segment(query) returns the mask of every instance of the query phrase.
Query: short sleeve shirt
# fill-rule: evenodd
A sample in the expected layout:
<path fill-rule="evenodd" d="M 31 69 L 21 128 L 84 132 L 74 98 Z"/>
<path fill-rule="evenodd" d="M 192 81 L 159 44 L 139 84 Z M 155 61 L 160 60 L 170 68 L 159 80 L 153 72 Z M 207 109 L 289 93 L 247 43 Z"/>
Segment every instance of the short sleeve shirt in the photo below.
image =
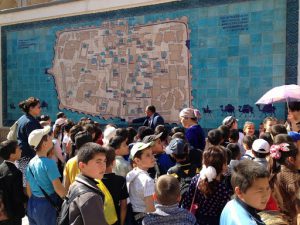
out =
<path fill-rule="evenodd" d="M 109 191 L 114 201 L 114 203 L 118 216 L 120 215 L 120 208 L 119 204 L 120 200 L 123 200 L 128 198 L 129 196 L 126 184 L 126 180 L 124 177 L 120 176 L 117 175 L 113 173 L 108 173 L 110 174 L 104 174 L 102 181 L 105 185 Z"/>
<path fill-rule="evenodd" d="M 129 193 L 130 199 L 132 206 L 134 212 L 146 212 L 146 206 L 144 200 L 145 197 L 152 196 L 154 193 L 154 181 L 149 175 L 147 172 L 137 168 L 136 170 L 139 170 L 138 173 L 137 177 L 130 183 L 129 188 Z"/>
<path fill-rule="evenodd" d="M 80 171 L 78 167 L 77 158 L 77 156 L 76 156 L 72 158 L 66 163 L 66 165 L 64 171 L 64 176 L 69 178 L 70 184 L 72 184 L 75 180 L 76 176 L 80 173 Z"/>
<path fill-rule="evenodd" d="M 35 156 L 29 163 L 29 164 L 26 170 L 26 178 L 28 183 L 29 183 L 32 194 L 37 197 L 44 197 L 44 195 L 40 189 L 39 186 L 43 188 L 44 191 L 49 195 L 53 194 L 55 191 L 52 182 L 60 177 L 60 174 L 55 161 L 46 157 L 41 157 Z M 30 168 L 34 176 L 34 178 L 32 175 L 29 169 Z"/>

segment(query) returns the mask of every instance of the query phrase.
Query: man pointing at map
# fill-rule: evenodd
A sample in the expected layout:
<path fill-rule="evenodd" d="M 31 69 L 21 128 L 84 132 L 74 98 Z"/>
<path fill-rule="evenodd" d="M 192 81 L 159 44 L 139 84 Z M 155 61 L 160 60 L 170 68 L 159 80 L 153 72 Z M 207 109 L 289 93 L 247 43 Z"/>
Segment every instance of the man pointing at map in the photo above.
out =
<path fill-rule="evenodd" d="M 153 130 L 159 125 L 164 125 L 164 120 L 157 112 L 156 114 L 156 110 L 155 106 L 151 105 L 148 105 L 145 110 L 145 113 L 147 117 L 143 124 L 145 126 L 147 126 L 153 129 Z"/>

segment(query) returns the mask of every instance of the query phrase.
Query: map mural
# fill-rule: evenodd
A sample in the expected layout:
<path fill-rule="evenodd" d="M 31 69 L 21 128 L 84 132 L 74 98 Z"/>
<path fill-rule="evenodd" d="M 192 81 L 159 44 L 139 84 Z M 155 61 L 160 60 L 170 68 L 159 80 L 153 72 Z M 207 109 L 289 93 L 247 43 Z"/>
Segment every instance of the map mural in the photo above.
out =
<path fill-rule="evenodd" d="M 298 41 L 295 22 L 298 22 L 298 13 L 293 1 L 283 0 L 223 0 L 219 1 L 197 0 L 184 0 L 169 3 L 81 15 L 5 26 L 1 27 L 3 100 L 3 126 L 11 126 L 22 114 L 17 104 L 32 95 L 41 100 L 42 113 L 47 114 L 54 120 L 58 111 L 62 111 L 74 121 L 78 121 L 83 117 L 89 117 L 101 124 L 114 123 L 120 126 L 127 126 L 132 120 L 144 116 L 145 106 L 152 103 L 168 123 L 179 123 L 178 114 L 184 106 L 200 109 L 202 116 L 200 123 L 203 128 L 209 129 L 218 127 L 226 116 L 233 115 L 239 119 L 239 129 L 247 121 L 255 122 L 256 129 L 266 116 L 276 116 L 280 121 L 285 119 L 285 103 L 258 106 L 254 103 L 267 91 L 276 86 L 295 81 L 289 78 L 296 77 L 298 51 L 285 51 L 289 49 L 295 49 Z"/>
<path fill-rule="evenodd" d="M 135 118 L 144 116 L 144 110 L 147 105 L 154 104 L 159 112 L 170 122 L 178 122 L 178 110 L 190 105 L 190 94 L 189 53 L 188 44 L 189 34 L 186 16 L 178 20 L 169 20 L 138 26 L 129 26 L 127 20 L 120 20 L 105 22 L 99 27 L 65 30 L 57 32 L 57 38 L 55 48 L 55 55 L 52 68 L 46 71 L 54 76 L 57 91 L 61 109 L 68 109 L 82 113 L 103 117 L 107 119 L 111 117 L 120 117 L 130 121 Z"/>

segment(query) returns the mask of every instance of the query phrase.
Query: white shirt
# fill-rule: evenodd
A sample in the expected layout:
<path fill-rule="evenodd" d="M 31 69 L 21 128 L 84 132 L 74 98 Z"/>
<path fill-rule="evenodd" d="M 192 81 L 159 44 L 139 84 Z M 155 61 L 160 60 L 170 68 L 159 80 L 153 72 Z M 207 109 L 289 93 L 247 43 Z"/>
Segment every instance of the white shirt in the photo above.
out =
<path fill-rule="evenodd" d="M 129 193 L 129 197 L 132 205 L 133 211 L 134 212 L 146 212 L 146 206 L 144 200 L 145 197 L 152 196 L 154 193 L 154 181 L 149 175 L 147 172 L 138 168 L 134 168 L 133 170 L 128 173 L 126 177 L 127 185 Z"/>
<path fill-rule="evenodd" d="M 121 176 L 126 177 L 126 176 L 131 169 L 132 169 L 130 163 L 127 161 L 121 156 L 116 156 L 115 168 L 114 166 L 113 171 L 116 175 L 117 175 Z"/>

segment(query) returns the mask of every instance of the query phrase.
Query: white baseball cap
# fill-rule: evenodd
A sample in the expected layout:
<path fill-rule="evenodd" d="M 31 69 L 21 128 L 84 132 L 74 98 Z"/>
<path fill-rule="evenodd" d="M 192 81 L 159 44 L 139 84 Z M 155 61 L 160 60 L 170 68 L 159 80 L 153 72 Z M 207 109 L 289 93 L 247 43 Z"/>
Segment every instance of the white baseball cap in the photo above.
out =
<path fill-rule="evenodd" d="M 151 146 L 153 144 L 150 142 L 148 143 L 138 142 L 136 143 L 135 143 L 130 151 L 130 158 L 133 159 L 137 152 L 141 151 Z"/>
<path fill-rule="evenodd" d="M 46 126 L 42 129 L 39 129 L 33 130 L 30 134 L 28 138 L 28 141 L 29 145 L 34 147 L 35 148 L 39 145 L 43 137 L 43 136 L 47 135 L 51 131 L 51 127 L 50 126 Z"/>
<path fill-rule="evenodd" d="M 270 147 L 269 143 L 266 140 L 262 139 L 257 139 L 253 142 L 252 146 L 252 150 L 258 153 L 269 153 L 270 151 Z"/>

